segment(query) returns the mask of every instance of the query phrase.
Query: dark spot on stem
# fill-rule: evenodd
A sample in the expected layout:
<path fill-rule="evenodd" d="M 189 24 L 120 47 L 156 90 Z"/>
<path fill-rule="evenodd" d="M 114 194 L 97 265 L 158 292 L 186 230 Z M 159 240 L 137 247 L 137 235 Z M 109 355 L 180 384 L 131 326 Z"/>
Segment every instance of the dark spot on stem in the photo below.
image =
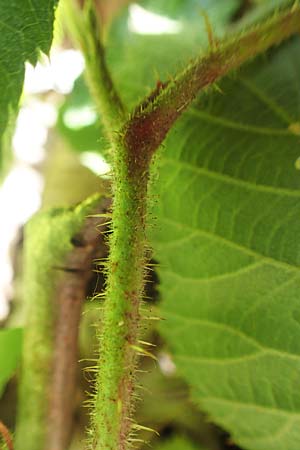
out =
<path fill-rule="evenodd" d="M 75 247 L 85 247 L 86 243 L 84 241 L 83 237 L 79 235 L 78 235 L 71 237 L 71 244 Z"/>

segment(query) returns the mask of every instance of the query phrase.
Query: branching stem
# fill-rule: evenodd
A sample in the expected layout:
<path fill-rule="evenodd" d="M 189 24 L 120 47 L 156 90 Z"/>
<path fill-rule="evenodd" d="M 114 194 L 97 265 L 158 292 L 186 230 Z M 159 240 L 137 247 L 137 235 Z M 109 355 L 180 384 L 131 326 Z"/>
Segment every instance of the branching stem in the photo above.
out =
<path fill-rule="evenodd" d="M 199 92 L 209 86 L 222 77 L 271 47 L 279 44 L 294 34 L 300 32 L 300 6 L 294 6 L 291 10 L 280 13 L 271 19 L 238 36 L 233 37 L 229 42 L 221 43 L 206 56 L 198 58 L 194 61 L 184 70 L 163 86 L 144 100 L 141 106 L 136 109 L 129 122 L 125 125 L 126 141 L 128 147 L 132 153 L 136 153 L 137 147 L 143 147 L 139 151 L 141 163 L 147 166 L 152 155 L 159 146 L 174 123 L 194 99 Z"/>
<path fill-rule="evenodd" d="M 297 5 L 290 11 L 281 14 L 269 21 L 224 44 L 214 48 L 206 57 L 197 59 L 184 71 L 168 82 L 160 84 L 152 93 L 134 112 L 127 122 L 123 106 L 117 94 L 107 69 L 103 47 L 100 41 L 100 35 L 92 2 L 87 0 L 85 9 L 87 20 L 83 21 L 75 12 L 73 23 L 74 33 L 81 44 L 86 60 L 88 79 L 111 143 L 114 176 L 113 185 L 113 201 L 112 232 L 110 240 L 110 254 L 107 266 L 107 285 L 100 341 L 100 355 L 96 391 L 92 416 L 91 445 L 94 450 L 127 450 L 131 426 L 132 398 L 136 360 L 135 350 L 140 321 L 139 306 L 143 291 L 145 259 L 145 225 L 148 173 L 152 155 L 157 149 L 173 124 L 200 91 L 243 63 L 300 30 L 300 9 Z"/>
<path fill-rule="evenodd" d="M 137 176 L 131 169 L 128 153 L 122 136 L 119 132 L 125 120 L 124 108 L 117 94 L 107 69 L 103 48 L 100 38 L 99 27 L 96 23 L 96 15 L 91 2 L 89 0 L 84 7 L 84 19 L 82 23 L 74 5 L 69 6 L 75 19 L 73 23 L 76 27 L 75 33 L 82 47 L 86 60 L 87 78 L 97 106 L 103 120 L 112 149 L 113 169 L 114 173 L 113 198 L 112 231 L 110 242 L 110 254 L 107 266 L 107 285 L 100 340 L 100 353 L 99 368 L 92 420 L 92 449 L 126 450 L 131 426 L 132 395 L 134 382 L 134 372 L 136 361 L 136 346 L 140 319 L 139 306 L 143 290 L 143 276 L 145 263 L 144 250 L 145 243 L 144 226 L 146 207 L 147 171 Z M 84 35 L 79 31 L 84 29 Z"/>

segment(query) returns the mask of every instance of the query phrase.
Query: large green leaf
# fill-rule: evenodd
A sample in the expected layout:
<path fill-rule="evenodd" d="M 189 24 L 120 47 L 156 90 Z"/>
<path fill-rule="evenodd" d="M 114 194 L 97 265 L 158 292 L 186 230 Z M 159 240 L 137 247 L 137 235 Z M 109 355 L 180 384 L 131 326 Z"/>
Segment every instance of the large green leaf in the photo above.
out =
<path fill-rule="evenodd" d="M 14 328 L 10 329 L 1 329 L 0 332 L 0 396 L 2 395 L 4 387 L 10 378 L 13 374 L 20 359 L 21 355 L 22 330 L 18 328 Z"/>
<path fill-rule="evenodd" d="M 9 157 L 9 146 L 19 100 L 22 90 L 24 75 L 24 65 L 27 60 L 34 64 L 36 63 L 39 50 L 48 54 L 52 39 L 52 31 L 54 16 L 54 8 L 59 0 L 0 0 L 0 90 L 1 94 L 0 99 L 0 167 L 6 164 L 6 161 Z"/>
<path fill-rule="evenodd" d="M 298 450 L 300 441 L 300 200 L 300 39 L 294 39 L 284 46 L 246 68 L 232 79 L 227 79 L 220 85 L 222 93 L 210 92 L 188 111 L 169 136 L 160 158 L 159 197 L 154 213 L 158 218 L 158 226 L 151 232 L 156 257 L 160 263 L 159 275 L 161 281 L 162 315 L 166 320 L 162 322 L 161 329 L 171 348 L 178 368 L 192 387 L 193 398 L 216 422 L 231 432 L 235 442 L 249 450 Z"/>

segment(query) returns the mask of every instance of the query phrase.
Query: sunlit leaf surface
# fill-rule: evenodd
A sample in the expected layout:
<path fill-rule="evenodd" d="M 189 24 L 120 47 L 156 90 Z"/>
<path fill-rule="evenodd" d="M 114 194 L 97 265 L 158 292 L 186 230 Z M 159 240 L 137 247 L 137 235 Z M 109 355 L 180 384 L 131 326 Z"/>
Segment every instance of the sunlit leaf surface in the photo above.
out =
<path fill-rule="evenodd" d="M 300 40 L 295 39 L 220 84 L 221 92 L 209 93 L 191 107 L 168 137 L 160 157 L 159 188 L 153 196 L 157 226 L 152 229 L 152 239 L 155 249 L 155 256 L 160 264 L 159 275 L 161 283 L 162 332 L 169 344 L 180 372 L 192 387 L 193 398 L 216 422 L 231 432 L 235 442 L 248 450 L 298 450 L 300 440 L 300 232 L 299 222 L 300 212 Z"/>

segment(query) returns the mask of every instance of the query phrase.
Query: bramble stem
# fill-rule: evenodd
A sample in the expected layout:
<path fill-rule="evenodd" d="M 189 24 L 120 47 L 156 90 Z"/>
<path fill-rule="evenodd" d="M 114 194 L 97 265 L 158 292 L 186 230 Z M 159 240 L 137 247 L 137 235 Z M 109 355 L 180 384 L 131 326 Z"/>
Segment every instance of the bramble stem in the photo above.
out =
<path fill-rule="evenodd" d="M 126 150 L 120 146 L 116 151 L 114 197 L 113 205 L 112 232 L 110 243 L 110 253 L 107 270 L 108 271 L 106 297 L 101 335 L 99 368 L 93 416 L 93 448 L 99 450 L 126 450 L 131 424 L 132 395 L 134 386 L 134 372 L 136 364 L 136 345 L 140 319 L 139 306 L 143 290 L 143 275 L 145 263 L 145 247 L 144 224 L 146 209 L 146 196 L 147 174 L 137 179 L 131 176 L 128 168 Z"/>
<path fill-rule="evenodd" d="M 81 45 L 86 59 L 86 74 L 95 101 L 104 123 L 111 144 L 114 176 L 113 194 L 112 233 L 109 243 L 110 254 L 107 264 L 107 285 L 100 339 L 100 355 L 91 431 L 92 449 L 126 450 L 131 426 L 132 397 L 134 381 L 134 371 L 136 363 L 136 345 L 140 319 L 139 306 L 143 290 L 143 277 L 145 263 L 144 248 L 145 243 L 144 226 L 146 207 L 147 171 L 137 177 L 131 170 L 127 149 L 121 136 L 118 132 L 125 121 L 124 109 L 114 87 L 106 66 L 105 57 L 95 13 L 92 3 L 88 0 L 80 15 L 73 3 L 68 5 L 74 18 L 71 30 Z"/>

